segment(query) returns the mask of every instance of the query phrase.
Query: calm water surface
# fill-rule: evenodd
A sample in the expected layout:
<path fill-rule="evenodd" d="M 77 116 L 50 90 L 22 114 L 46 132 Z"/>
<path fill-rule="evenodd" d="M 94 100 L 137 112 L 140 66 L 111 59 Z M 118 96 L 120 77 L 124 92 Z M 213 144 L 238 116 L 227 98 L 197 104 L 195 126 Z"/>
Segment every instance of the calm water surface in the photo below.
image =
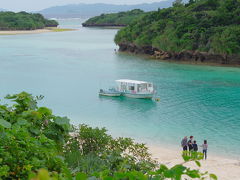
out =
<path fill-rule="evenodd" d="M 143 142 L 168 145 L 178 147 L 181 139 L 185 135 L 194 135 L 200 144 L 205 138 L 209 140 L 210 151 L 225 155 L 233 155 L 240 158 L 240 68 L 186 65 L 162 62 L 124 54 L 117 54 L 113 51 L 117 46 L 112 42 L 117 30 L 111 29 L 92 29 L 80 27 L 81 20 L 74 20 L 61 20 L 62 27 L 77 27 L 78 31 L 28 35 L 0 36 L 0 94 L 1 100 L 6 94 L 26 91 L 36 95 L 42 94 L 46 97 L 41 104 L 52 108 L 56 114 L 65 115 L 71 118 L 74 124 L 84 123 L 93 126 L 105 127 L 115 136 L 129 136 Z M 122 98 L 99 98 L 98 93 L 100 88 L 107 88 L 114 84 L 114 80 L 124 78 L 150 81 L 156 84 L 160 102 Z"/>

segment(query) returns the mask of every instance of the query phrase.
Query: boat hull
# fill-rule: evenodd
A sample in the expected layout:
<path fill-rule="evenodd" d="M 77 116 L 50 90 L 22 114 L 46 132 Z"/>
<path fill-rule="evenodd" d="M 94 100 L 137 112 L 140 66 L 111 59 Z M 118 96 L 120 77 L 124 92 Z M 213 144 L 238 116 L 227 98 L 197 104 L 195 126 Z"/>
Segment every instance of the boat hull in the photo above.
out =
<path fill-rule="evenodd" d="M 143 99 L 152 99 L 154 94 L 135 94 L 125 93 L 122 95 L 130 98 Z"/>
<path fill-rule="evenodd" d="M 120 97 L 121 95 L 121 93 L 99 93 L 100 96 L 104 96 L 115 97 Z"/>

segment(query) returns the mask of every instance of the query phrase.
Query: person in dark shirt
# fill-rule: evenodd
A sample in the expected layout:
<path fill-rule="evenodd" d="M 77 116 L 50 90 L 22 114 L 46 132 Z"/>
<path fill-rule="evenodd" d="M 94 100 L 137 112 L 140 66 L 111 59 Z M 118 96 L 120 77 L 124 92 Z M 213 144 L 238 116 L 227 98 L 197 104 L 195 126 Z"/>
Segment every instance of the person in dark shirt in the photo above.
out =
<path fill-rule="evenodd" d="M 192 151 L 193 149 L 193 141 L 192 143 L 193 139 L 193 136 L 190 136 L 190 140 L 188 142 L 188 147 L 189 151 Z"/>
<path fill-rule="evenodd" d="M 192 145 L 193 147 L 193 149 L 196 153 L 198 150 L 198 145 L 196 144 L 196 140 L 194 140 Z"/>

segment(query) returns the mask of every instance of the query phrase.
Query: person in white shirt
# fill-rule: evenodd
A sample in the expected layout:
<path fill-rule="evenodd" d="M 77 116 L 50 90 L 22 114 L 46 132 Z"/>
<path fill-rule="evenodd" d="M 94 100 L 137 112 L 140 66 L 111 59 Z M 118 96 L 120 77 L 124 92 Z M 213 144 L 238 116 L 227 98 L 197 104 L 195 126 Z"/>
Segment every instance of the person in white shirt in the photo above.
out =
<path fill-rule="evenodd" d="M 205 160 L 207 159 L 207 153 L 208 147 L 207 140 L 204 140 L 204 143 L 200 146 L 203 148 L 203 152 Z"/>

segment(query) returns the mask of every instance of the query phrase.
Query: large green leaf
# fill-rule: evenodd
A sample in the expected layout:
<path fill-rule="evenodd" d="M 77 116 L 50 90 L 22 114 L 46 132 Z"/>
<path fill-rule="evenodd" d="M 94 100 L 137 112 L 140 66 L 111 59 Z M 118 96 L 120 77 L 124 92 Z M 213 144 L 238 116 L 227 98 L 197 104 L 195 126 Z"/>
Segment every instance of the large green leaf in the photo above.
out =
<path fill-rule="evenodd" d="M 162 164 L 161 163 L 159 170 L 155 171 L 158 173 L 156 174 L 160 174 L 168 170 L 168 167 L 166 165 Z"/>
<path fill-rule="evenodd" d="M 36 179 L 43 180 L 50 180 L 49 172 L 48 171 L 44 169 L 40 169 L 38 174 L 38 178 Z"/>
<path fill-rule="evenodd" d="M 20 118 L 17 120 L 17 124 L 22 126 L 27 125 L 29 124 L 27 120 Z"/>
<path fill-rule="evenodd" d="M 209 175 L 212 180 L 217 180 L 218 179 L 216 175 L 215 174 L 211 174 Z"/>
<path fill-rule="evenodd" d="M 6 112 L 6 110 L 4 110 L 4 109 L 0 107 L 0 113 L 2 113 L 2 114 Z"/>
<path fill-rule="evenodd" d="M 31 132 L 36 135 L 39 135 L 41 133 L 39 129 L 35 127 L 31 127 L 30 129 L 30 133 Z"/>
<path fill-rule="evenodd" d="M 186 172 L 186 176 L 187 175 L 192 178 L 200 178 L 200 174 L 198 170 L 189 170 Z"/>
<path fill-rule="evenodd" d="M 52 110 L 45 107 L 41 107 L 38 109 L 38 113 L 39 112 L 42 114 L 48 115 L 52 115 Z"/>
<path fill-rule="evenodd" d="M 195 161 L 196 165 L 199 167 L 201 167 L 201 163 L 199 161 Z"/>
<path fill-rule="evenodd" d="M 10 123 L 7 121 L 3 119 L 0 119 L 0 126 L 4 127 L 5 128 L 11 128 L 11 123 Z"/>
<path fill-rule="evenodd" d="M 87 180 L 87 175 L 83 173 L 79 172 L 78 174 L 77 172 L 76 179 L 77 180 Z"/>
<path fill-rule="evenodd" d="M 60 125 L 69 125 L 70 120 L 66 117 L 58 117 L 53 121 L 57 124 Z"/>

